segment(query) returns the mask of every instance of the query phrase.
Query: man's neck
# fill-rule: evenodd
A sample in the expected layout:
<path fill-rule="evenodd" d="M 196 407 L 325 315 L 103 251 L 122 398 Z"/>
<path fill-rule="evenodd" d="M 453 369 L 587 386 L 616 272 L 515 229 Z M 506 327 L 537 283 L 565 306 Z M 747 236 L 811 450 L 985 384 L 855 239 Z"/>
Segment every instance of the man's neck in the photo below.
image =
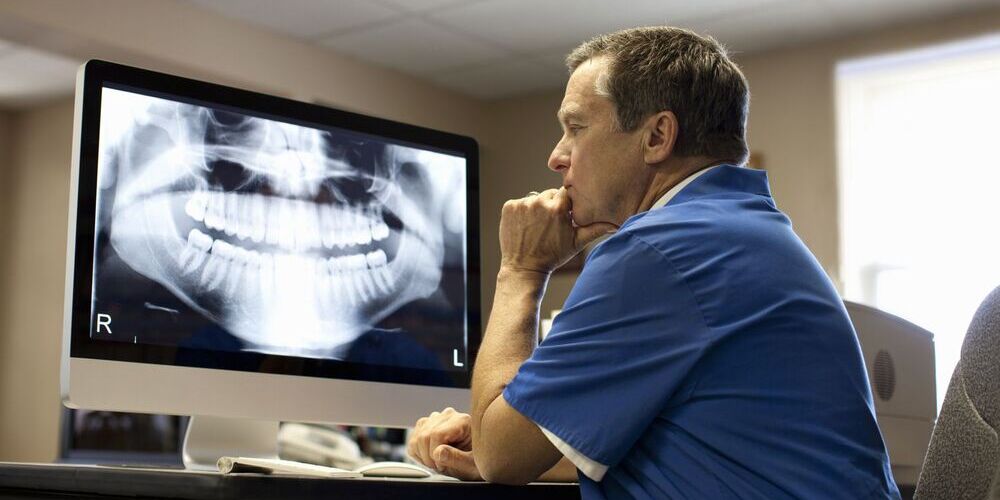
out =
<path fill-rule="evenodd" d="M 727 160 L 722 160 L 703 157 L 687 157 L 656 167 L 657 171 L 635 213 L 640 213 L 650 210 L 655 203 L 671 189 L 692 175 L 700 171 L 720 164 L 727 163 Z"/>

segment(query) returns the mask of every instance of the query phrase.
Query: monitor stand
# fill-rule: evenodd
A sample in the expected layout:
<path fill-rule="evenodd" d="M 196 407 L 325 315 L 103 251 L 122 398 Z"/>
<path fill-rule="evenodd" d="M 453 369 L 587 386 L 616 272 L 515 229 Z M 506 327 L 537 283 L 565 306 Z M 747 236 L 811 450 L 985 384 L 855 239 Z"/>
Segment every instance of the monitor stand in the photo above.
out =
<path fill-rule="evenodd" d="M 279 422 L 272 421 L 206 416 L 192 416 L 188 424 L 183 445 L 183 462 L 187 470 L 218 471 L 217 462 L 219 458 L 224 456 L 278 459 L 278 450 L 277 437 L 279 429 Z"/>

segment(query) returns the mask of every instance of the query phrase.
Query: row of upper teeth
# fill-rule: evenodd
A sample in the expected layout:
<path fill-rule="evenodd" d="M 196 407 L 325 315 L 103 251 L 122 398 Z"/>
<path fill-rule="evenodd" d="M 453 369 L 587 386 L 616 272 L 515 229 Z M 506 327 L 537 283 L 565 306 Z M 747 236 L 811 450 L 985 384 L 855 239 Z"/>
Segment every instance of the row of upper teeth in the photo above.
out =
<path fill-rule="evenodd" d="M 321 247 L 332 248 L 342 248 L 354 245 L 364 245 L 387 238 L 390 231 L 378 208 L 367 209 L 359 207 L 325 205 L 299 200 L 244 193 L 195 191 L 185 203 L 185 211 L 191 218 L 225 234 L 259 243 L 264 242 L 289 250 L 302 251 Z"/>
<path fill-rule="evenodd" d="M 189 233 L 187 242 L 178 259 L 182 272 L 188 274 L 195 272 L 204 265 L 201 276 L 201 285 L 207 290 L 214 290 L 224 286 L 227 293 L 234 294 L 242 287 L 248 287 L 248 282 L 253 282 L 249 289 L 258 287 L 265 298 L 274 292 L 276 275 L 281 273 L 283 263 L 290 262 L 303 275 L 313 279 L 319 296 L 325 300 L 339 300 L 342 304 L 358 305 L 391 292 L 395 281 L 388 267 L 387 256 L 383 250 L 377 249 L 371 252 L 325 258 L 318 258 L 296 255 L 273 254 L 245 249 L 222 240 L 212 238 L 197 229 L 192 229 Z"/>

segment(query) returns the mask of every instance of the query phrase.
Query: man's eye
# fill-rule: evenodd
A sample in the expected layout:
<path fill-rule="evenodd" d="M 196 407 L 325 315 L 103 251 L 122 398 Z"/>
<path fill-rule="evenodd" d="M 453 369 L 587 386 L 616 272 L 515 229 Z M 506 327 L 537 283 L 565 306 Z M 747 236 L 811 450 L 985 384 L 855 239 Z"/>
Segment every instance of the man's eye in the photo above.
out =
<path fill-rule="evenodd" d="M 566 128 L 569 132 L 574 134 L 578 132 L 584 128 L 582 125 L 570 125 Z"/>

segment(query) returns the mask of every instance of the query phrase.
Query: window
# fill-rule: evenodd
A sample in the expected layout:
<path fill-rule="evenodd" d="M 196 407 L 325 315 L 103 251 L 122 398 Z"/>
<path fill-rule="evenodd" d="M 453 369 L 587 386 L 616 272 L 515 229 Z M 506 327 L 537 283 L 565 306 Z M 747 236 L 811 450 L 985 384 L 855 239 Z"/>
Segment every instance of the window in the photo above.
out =
<path fill-rule="evenodd" d="M 910 52 L 844 62 L 836 70 L 842 274 L 845 298 L 874 306 L 918 324 L 934 334 L 938 409 L 959 356 L 964 335 L 977 306 L 993 288 L 1000 286 L 1000 34 Z"/>

